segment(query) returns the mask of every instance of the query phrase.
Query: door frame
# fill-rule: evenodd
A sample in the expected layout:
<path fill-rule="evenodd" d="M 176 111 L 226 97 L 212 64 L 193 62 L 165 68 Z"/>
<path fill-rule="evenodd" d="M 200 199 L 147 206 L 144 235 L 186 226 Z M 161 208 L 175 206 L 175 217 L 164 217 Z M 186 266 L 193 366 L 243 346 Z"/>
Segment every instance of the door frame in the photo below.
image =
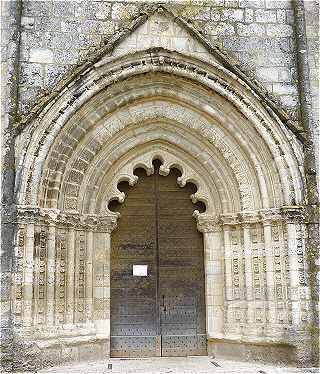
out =
<path fill-rule="evenodd" d="M 120 202 L 124 201 L 125 195 L 118 190 L 117 186 L 120 181 L 124 180 L 128 181 L 131 186 L 137 183 L 138 179 L 133 172 L 136 167 L 143 167 L 146 171 L 148 176 L 155 172 L 152 163 L 153 159 L 159 159 L 163 162 L 158 174 L 167 175 L 170 171 L 171 165 L 183 171 L 183 176 L 176 181 L 180 187 L 184 186 L 188 180 L 195 182 L 201 194 L 197 197 L 198 192 L 191 197 L 192 201 L 200 200 L 204 202 L 207 208 L 205 213 L 194 212 L 194 217 L 197 223 L 197 229 L 203 234 L 204 252 L 206 327 L 207 339 L 221 338 L 224 334 L 224 242 L 226 235 L 222 223 L 215 211 L 213 202 L 214 198 L 205 178 L 200 174 L 201 166 L 197 167 L 190 167 L 190 163 L 183 160 L 183 156 L 179 157 L 179 154 L 172 154 L 168 149 L 159 144 L 156 150 L 154 146 L 147 148 L 143 154 L 135 155 L 129 160 L 127 159 L 117 165 L 117 170 L 113 170 L 113 176 L 105 194 L 105 204 L 107 211 L 107 217 L 116 222 L 120 214 L 110 211 L 107 207 L 109 201 L 116 199 Z M 109 353 L 110 351 L 110 302 L 109 307 L 108 319 L 102 321 L 96 321 L 97 335 L 105 336 L 109 342 Z M 110 264 L 111 240 L 111 234 L 116 225 L 115 223 L 106 235 L 108 262 Z M 110 298 L 110 266 L 109 267 L 109 275 L 108 294 Z"/>

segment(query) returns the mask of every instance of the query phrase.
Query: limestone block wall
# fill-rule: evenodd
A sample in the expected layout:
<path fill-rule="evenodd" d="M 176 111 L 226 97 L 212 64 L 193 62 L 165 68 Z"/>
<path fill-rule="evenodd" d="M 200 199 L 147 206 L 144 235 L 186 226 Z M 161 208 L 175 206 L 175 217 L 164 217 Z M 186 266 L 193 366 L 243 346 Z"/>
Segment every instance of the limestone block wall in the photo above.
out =
<path fill-rule="evenodd" d="M 313 140 L 315 143 L 315 149 L 317 150 L 316 157 L 317 166 L 318 174 L 319 176 L 319 168 L 320 148 L 319 139 L 320 135 L 319 124 L 319 1 L 305 1 L 306 28 L 308 51 L 305 53 L 308 53 L 308 58 L 310 77 L 310 84 L 312 99 L 312 106 L 314 131 L 313 133 L 314 137 Z M 318 188 L 320 185 L 320 180 L 318 175 Z"/>
<path fill-rule="evenodd" d="M 290 0 L 273 1 L 269 0 L 217 0 L 213 1 L 193 2 L 166 1 L 167 7 L 186 19 L 190 19 L 212 42 L 216 43 L 229 52 L 242 69 L 260 82 L 280 99 L 282 104 L 291 110 L 296 111 L 298 106 L 297 77 L 295 58 L 295 45 L 293 27 L 293 12 Z M 108 39 L 120 28 L 125 26 L 127 21 L 138 15 L 142 7 L 153 2 L 142 2 L 74 1 L 32 1 L 23 1 L 21 40 L 21 53 L 20 110 L 27 111 L 31 104 L 43 90 L 50 89 L 66 72 L 85 60 L 90 51 Z"/>

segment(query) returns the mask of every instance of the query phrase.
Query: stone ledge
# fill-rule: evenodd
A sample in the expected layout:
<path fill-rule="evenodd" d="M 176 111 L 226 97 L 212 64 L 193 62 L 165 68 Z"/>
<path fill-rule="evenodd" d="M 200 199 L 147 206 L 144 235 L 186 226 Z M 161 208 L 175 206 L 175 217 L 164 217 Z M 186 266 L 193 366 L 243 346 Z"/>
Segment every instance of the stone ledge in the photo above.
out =
<path fill-rule="evenodd" d="M 295 346 L 287 341 L 280 340 L 262 339 L 253 338 L 247 337 L 249 338 L 226 336 L 228 337 L 213 337 L 206 339 L 211 343 L 220 343 L 241 344 L 247 344 L 259 346 L 281 346 L 285 347 L 294 348 Z"/>
<path fill-rule="evenodd" d="M 59 337 L 55 339 L 41 340 L 35 340 L 34 342 L 37 346 L 37 347 L 41 349 L 57 347 L 64 346 L 62 347 L 71 346 L 76 346 L 89 343 L 98 343 L 102 342 L 107 339 L 100 339 L 95 335 L 88 335 L 88 336 L 66 337 Z"/>
<path fill-rule="evenodd" d="M 312 364 L 311 357 L 311 348 L 309 344 L 305 344 L 304 339 L 300 339 L 300 341 L 295 344 L 278 340 L 273 341 L 269 339 L 264 340 L 260 339 L 236 339 L 232 337 L 219 337 L 215 338 L 208 338 L 208 355 L 215 358 L 239 360 L 247 361 L 251 360 L 279 365 L 297 365 L 307 367 Z"/>

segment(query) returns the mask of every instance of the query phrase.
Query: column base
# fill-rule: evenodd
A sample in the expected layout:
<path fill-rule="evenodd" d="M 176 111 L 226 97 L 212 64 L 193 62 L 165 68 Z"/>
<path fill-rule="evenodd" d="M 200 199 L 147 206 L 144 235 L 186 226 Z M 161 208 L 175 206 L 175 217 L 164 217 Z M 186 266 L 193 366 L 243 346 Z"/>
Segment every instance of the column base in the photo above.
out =
<path fill-rule="evenodd" d="M 78 325 L 53 326 L 48 328 L 34 330 L 32 331 L 28 330 L 28 335 L 25 335 L 22 329 L 17 335 L 16 345 L 20 347 L 17 350 L 15 364 L 17 371 L 31 371 L 38 370 L 45 367 L 52 366 L 56 366 L 70 362 L 74 362 L 96 360 L 101 360 L 110 356 L 110 339 L 98 337 L 93 324 L 88 322 L 88 324 Z"/>

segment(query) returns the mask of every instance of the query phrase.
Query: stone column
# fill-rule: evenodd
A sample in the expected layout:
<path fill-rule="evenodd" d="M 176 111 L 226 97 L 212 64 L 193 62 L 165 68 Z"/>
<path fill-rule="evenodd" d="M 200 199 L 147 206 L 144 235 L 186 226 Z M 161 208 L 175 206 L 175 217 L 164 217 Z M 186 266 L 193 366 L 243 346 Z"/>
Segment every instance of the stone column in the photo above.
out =
<path fill-rule="evenodd" d="M 94 264 L 93 291 L 94 309 L 93 307 L 94 322 L 96 330 L 96 335 L 98 339 L 105 340 L 106 346 L 106 356 L 110 356 L 110 264 L 111 242 L 111 233 L 117 226 L 117 216 L 104 216 L 99 218 L 98 226 L 95 235 L 96 239 L 95 246 Z"/>
<path fill-rule="evenodd" d="M 86 320 L 87 322 L 92 321 L 93 294 L 93 272 L 92 265 L 93 247 L 94 243 L 93 242 L 93 231 L 91 230 L 87 232 L 86 241 L 87 241 L 86 246 L 86 259 L 85 282 L 85 286 L 86 308 Z"/>
<path fill-rule="evenodd" d="M 225 290 L 226 300 L 230 302 L 233 298 L 232 281 L 232 250 L 230 242 L 230 227 L 228 224 L 224 224 L 223 228 L 224 238 L 224 247 L 225 269 Z"/>
<path fill-rule="evenodd" d="M 23 281 L 23 318 L 24 326 L 29 327 L 32 325 L 33 316 L 32 313 L 33 289 L 33 266 L 34 260 L 33 256 L 34 252 L 34 222 L 26 224 L 26 241 L 24 258 Z"/>
<path fill-rule="evenodd" d="M 46 320 L 48 326 L 52 326 L 54 323 L 54 316 L 55 310 L 54 311 L 55 304 L 54 306 L 55 292 L 55 271 L 56 243 L 56 229 L 55 224 L 51 222 L 49 225 L 48 233 L 47 246 L 47 305 L 47 322 Z"/>
<path fill-rule="evenodd" d="M 74 291 L 75 281 L 75 231 L 72 226 L 69 230 L 68 238 L 68 242 L 67 249 L 68 247 L 67 260 L 67 287 L 66 291 L 67 307 L 66 320 L 66 324 L 74 324 L 74 295 L 75 289 Z"/>
<path fill-rule="evenodd" d="M 290 285 L 290 293 L 289 295 L 291 304 L 292 312 L 292 322 L 293 326 L 298 326 L 300 323 L 300 318 L 299 283 L 299 264 L 297 250 L 297 241 L 296 226 L 300 217 L 300 213 L 299 209 L 289 208 L 287 209 L 283 209 L 283 213 L 284 213 L 287 219 L 287 234 L 288 254 Z"/>
<path fill-rule="evenodd" d="M 239 219 L 238 215 L 234 214 L 222 214 L 221 218 L 223 222 L 224 252 L 225 283 L 225 306 L 227 317 L 226 319 L 227 321 L 225 330 L 228 335 L 238 335 L 241 331 L 241 326 L 243 323 L 243 321 L 239 322 L 235 322 L 235 313 L 241 309 L 241 311 L 244 307 L 243 305 L 243 301 L 241 298 L 241 282 L 239 289 L 239 297 L 235 298 L 234 292 L 233 275 L 234 277 L 233 260 L 234 256 L 233 251 L 231 240 L 231 230 L 232 226 L 239 226 Z M 241 266 L 239 260 L 239 283 L 242 276 Z M 240 260 L 240 254 L 236 257 Z"/>
<path fill-rule="evenodd" d="M 225 333 L 232 333 L 233 327 L 233 313 L 232 302 L 233 298 L 232 281 L 232 251 L 230 237 L 230 224 L 232 220 L 230 222 L 230 217 L 226 217 L 222 217 L 223 225 L 224 254 L 224 270 L 225 300 L 224 304 L 225 304 L 226 323 L 225 328 Z"/>
<path fill-rule="evenodd" d="M 272 337 L 278 331 L 275 329 L 276 319 L 276 315 L 275 292 L 275 286 L 274 255 L 273 250 L 272 227 L 272 213 L 269 211 L 261 211 L 262 220 L 264 233 L 265 251 L 266 257 L 266 275 L 267 293 L 268 315 L 268 323 L 267 330 Z"/>
<path fill-rule="evenodd" d="M 204 239 L 205 284 L 206 312 L 206 329 L 208 338 L 218 338 L 223 336 L 224 328 L 224 285 L 223 262 L 223 253 L 222 249 L 223 245 L 223 237 L 221 224 L 216 217 L 201 215 L 197 216 L 197 226 L 199 231 L 203 233 Z"/>
<path fill-rule="evenodd" d="M 255 304 L 254 299 L 253 280 L 252 257 L 251 234 L 251 224 L 254 220 L 253 214 L 249 212 L 242 214 L 243 221 L 242 225 L 243 229 L 244 253 L 245 259 L 245 282 L 246 290 L 247 312 L 247 326 L 246 333 L 249 334 L 254 332 L 255 328 Z"/>

